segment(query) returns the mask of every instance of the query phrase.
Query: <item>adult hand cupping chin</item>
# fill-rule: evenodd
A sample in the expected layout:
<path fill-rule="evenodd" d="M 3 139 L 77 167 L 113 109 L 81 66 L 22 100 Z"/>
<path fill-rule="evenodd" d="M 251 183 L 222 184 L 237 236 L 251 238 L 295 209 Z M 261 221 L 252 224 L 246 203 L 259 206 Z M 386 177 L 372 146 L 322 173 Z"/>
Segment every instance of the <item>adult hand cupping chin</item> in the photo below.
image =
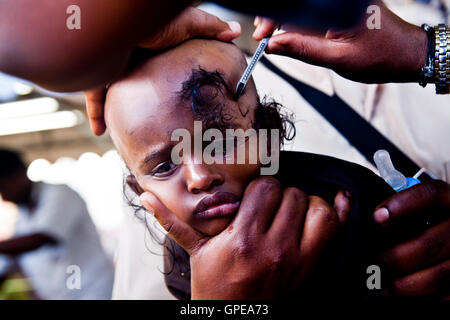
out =
<path fill-rule="evenodd" d="M 245 192 L 237 215 L 227 228 L 215 237 L 209 237 L 201 234 L 182 222 L 161 203 L 154 195 L 147 193 L 141 195 L 141 202 L 149 211 L 153 211 L 156 218 L 174 240 L 178 242 L 190 255 L 192 299 L 270 299 L 283 297 L 299 289 L 314 266 L 325 246 L 331 241 L 341 225 L 345 223 L 351 207 L 350 201 L 343 192 L 339 192 L 335 200 L 334 208 L 318 197 L 310 197 L 296 188 L 282 190 L 278 181 L 272 178 L 258 178 L 249 184 Z"/>

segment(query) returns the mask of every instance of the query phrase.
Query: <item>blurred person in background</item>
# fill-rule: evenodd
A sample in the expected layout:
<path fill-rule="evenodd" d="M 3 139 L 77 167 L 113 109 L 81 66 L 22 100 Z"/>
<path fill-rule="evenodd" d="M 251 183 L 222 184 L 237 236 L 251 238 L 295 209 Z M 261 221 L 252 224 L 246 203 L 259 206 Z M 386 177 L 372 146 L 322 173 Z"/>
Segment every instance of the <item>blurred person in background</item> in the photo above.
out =
<path fill-rule="evenodd" d="M 17 204 L 19 209 L 19 217 L 14 235 L 11 239 L 0 242 L 0 277 L 5 275 L 13 266 L 17 266 L 28 279 L 38 299 L 74 300 L 81 299 L 111 299 L 113 279 L 113 264 L 105 253 L 94 225 L 90 217 L 85 203 L 77 193 L 65 185 L 52 185 L 44 183 L 34 183 L 28 179 L 26 166 L 19 154 L 13 151 L 0 149 L 0 194 L 4 200 Z"/>

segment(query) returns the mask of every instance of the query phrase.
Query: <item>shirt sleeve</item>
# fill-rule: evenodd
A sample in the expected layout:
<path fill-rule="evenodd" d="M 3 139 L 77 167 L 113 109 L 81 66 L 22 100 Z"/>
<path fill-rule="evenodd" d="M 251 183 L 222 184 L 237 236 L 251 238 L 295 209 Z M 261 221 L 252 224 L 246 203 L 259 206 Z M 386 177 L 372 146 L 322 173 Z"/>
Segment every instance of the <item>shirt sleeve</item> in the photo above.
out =
<path fill-rule="evenodd" d="M 13 264 L 11 260 L 8 256 L 4 255 L 0 255 L 0 277 L 3 276 L 12 268 Z"/>
<path fill-rule="evenodd" d="M 82 223 L 84 219 L 90 219 L 85 202 L 81 198 L 75 191 L 64 185 L 43 185 L 40 192 L 36 209 L 33 213 L 34 217 L 30 227 L 29 231 L 33 233 L 43 233 L 54 238 L 60 242 L 68 241 L 73 236 L 77 229 Z"/>

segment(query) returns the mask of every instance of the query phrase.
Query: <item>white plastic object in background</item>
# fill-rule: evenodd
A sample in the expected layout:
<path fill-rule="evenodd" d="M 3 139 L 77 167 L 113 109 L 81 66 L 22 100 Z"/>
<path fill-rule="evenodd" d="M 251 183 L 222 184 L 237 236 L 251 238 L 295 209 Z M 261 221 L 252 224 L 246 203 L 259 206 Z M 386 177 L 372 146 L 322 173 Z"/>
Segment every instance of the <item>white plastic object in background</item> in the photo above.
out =
<path fill-rule="evenodd" d="M 397 192 L 401 190 L 407 188 L 408 184 L 406 177 L 401 173 L 395 169 L 391 160 L 389 153 L 385 150 L 378 150 L 374 156 L 374 160 L 379 171 L 381 177 Z"/>

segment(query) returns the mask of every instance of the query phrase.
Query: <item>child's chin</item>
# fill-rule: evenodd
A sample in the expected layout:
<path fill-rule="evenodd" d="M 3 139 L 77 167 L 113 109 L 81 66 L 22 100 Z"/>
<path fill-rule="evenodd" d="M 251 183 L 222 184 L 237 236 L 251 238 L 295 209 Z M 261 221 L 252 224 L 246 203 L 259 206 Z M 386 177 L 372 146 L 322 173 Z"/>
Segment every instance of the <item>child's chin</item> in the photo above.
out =
<path fill-rule="evenodd" d="M 226 229 L 227 229 L 229 225 L 232 220 L 232 218 L 228 217 L 226 218 L 218 218 L 208 222 L 204 227 L 202 231 L 202 233 L 203 233 L 209 236 L 215 236 L 221 233 Z"/>

